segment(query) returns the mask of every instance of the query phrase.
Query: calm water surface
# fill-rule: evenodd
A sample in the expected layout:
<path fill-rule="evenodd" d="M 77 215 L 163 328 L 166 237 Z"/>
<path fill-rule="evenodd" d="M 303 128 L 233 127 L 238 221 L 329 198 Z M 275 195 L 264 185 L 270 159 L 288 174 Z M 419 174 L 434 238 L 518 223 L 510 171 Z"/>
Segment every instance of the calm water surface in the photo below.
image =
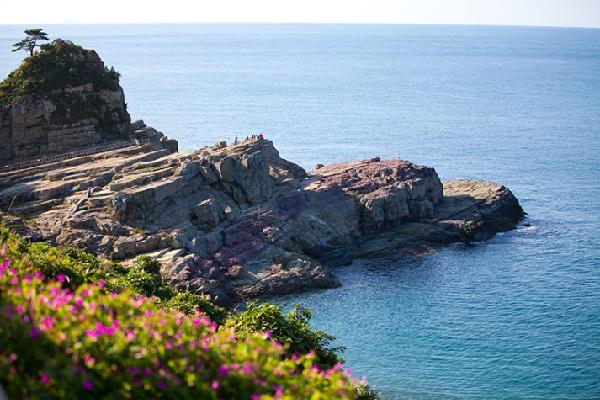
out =
<path fill-rule="evenodd" d="M 450 246 L 426 256 L 397 263 L 360 263 L 338 270 L 343 288 L 276 299 L 284 307 L 300 301 L 315 310 L 314 325 L 337 336 L 355 375 L 366 375 L 386 399 L 540 398 L 579 399 L 600 398 L 600 67 L 600 30 L 502 27 L 416 26 L 243 25 L 143 25 L 139 26 L 45 26 L 49 34 L 73 40 L 98 51 L 107 64 L 120 70 L 131 114 L 178 139 L 183 150 L 261 131 L 274 140 L 282 155 L 304 166 L 375 156 L 398 157 L 434 166 L 442 178 L 463 177 L 497 180 L 512 188 L 529 215 L 525 225 L 482 244 Z M 24 27 L 0 25 L 0 76 L 17 66 L 21 56 L 8 51 Z"/>

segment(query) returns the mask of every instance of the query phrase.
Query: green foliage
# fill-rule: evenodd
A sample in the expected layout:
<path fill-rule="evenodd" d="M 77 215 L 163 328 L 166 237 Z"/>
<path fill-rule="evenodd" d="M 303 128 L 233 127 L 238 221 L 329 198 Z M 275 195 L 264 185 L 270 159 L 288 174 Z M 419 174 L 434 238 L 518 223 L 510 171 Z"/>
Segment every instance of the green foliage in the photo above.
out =
<path fill-rule="evenodd" d="M 312 354 L 288 359 L 281 344 L 264 339 L 259 333 L 239 337 L 229 328 L 216 329 L 216 324 L 200 313 L 190 316 L 158 309 L 156 304 L 127 290 L 120 293 L 109 293 L 103 285 L 82 284 L 74 292 L 52 279 L 45 279 L 39 271 L 28 274 L 31 262 L 3 246 L 0 251 L 0 384 L 11 398 L 43 399 L 50 398 L 75 398 L 80 399 L 115 398 L 134 399 L 142 398 L 197 399 L 345 399 L 360 398 L 362 386 L 344 373 L 340 364 L 326 371 L 316 368 Z"/>
<path fill-rule="evenodd" d="M 26 34 L 26 37 L 13 45 L 14 49 L 12 50 L 13 52 L 23 50 L 29 51 L 31 57 L 34 53 L 34 51 L 38 41 L 45 41 L 49 40 L 46 33 L 41 29 L 28 29 L 23 32 Z"/>
<path fill-rule="evenodd" d="M 224 308 L 215 305 L 208 300 L 203 296 L 186 291 L 177 291 L 175 295 L 162 303 L 165 308 L 182 312 L 185 314 L 191 315 L 195 310 L 199 309 L 209 315 L 213 321 L 220 325 L 224 323 L 228 314 Z"/>
<path fill-rule="evenodd" d="M 372 399 L 378 398 L 370 388 L 343 375 L 337 349 L 328 347 L 334 337 L 320 331 L 311 331 L 309 324 L 311 315 L 308 309 L 297 307 L 285 317 L 278 306 L 252 304 L 240 315 L 228 315 L 226 310 L 211 303 L 200 295 L 174 289 L 162 282 L 159 263 L 146 256 L 138 257 L 129 268 L 100 259 L 84 251 L 54 247 L 46 243 L 28 243 L 0 224 L 0 264 L 4 270 L 0 279 L 0 382 L 9 392 L 10 398 L 45 398 L 49 397 L 70 398 L 95 398 L 104 396 L 116 398 L 134 398 L 158 387 L 165 387 L 160 393 L 150 392 L 151 397 L 188 398 L 193 395 L 203 398 L 236 398 L 249 398 L 250 388 L 257 393 L 263 393 L 242 377 L 222 382 L 215 362 L 211 368 L 217 368 L 217 377 L 190 367 L 193 360 L 207 364 L 205 357 L 219 357 L 221 365 L 240 368 L 250 358 L 258 365 L 266 363 L 259 381 L 289 389 L 293 398 L 309 398 L 318 392 L 321 399 L 345 398 Z M 190 315 L 194 326 L 201 319 L 199 311 L 210 318 L 211 336 L 210 349 L 198 350 L 199 337 L 187 337 L 185 344 L 180 343 L 182 328 L 178 325 Z M 156 365 L 175 365 L 186 364 L 186 370 L 178 369 L 175 389 Z M 7 282 L 6 269 L 9 261 L 20 280 L 21 292 L 11 294 L 12 276 Z M 153 376 L 120 376 L 133 368 L 152 368 Z M 203 384 L 202 390 L 190 389 L 185 384 L 212 383 L 216 379 L 219 383 L 219 391 Z M 11 318 L 20 304 L 29 320 Z M 103 334 L 94 339 L 97 331 L 112 332 L 109 320 L 119 325 L 109 337 Z M 72 306 L 80 307 L 79 298 L 87 305 L 76 314 Z M 266 338 L 276 349 L 275 353 L 264 345 Z M 82 386 L 89 380 L 95 389 L 89 391 Z M 174 343 L 182 344 L 181 352 L 173 352 Z M 70 308 L 64 309 L 63 299 L 69 299 Z M 296 371 L 293 378 L 288 378 L 290 368 Z M 59 303 L 42 301 L 57 297 Z M 137 341 L 127 342 L 134 332 Z M 307 390 L 301 394 L 293 391 L 299 388 Z M 36 340 L 32 341 L 31 332 L 37 332 Z M 79 371 L 76 377 L 69 374 L 72 370 Z M 17 359 L 10 362 L 11 354 L 17 355 Z M 12 309 L 10 316 L 2 311 Z M 314 378 L 321 382 L 314 387 Z M 79 297 L 70 297 L 75 292 Z M 47 325 L 52 320 L 51 329 Z"/>
<path fill-rule="evenodd" d="M 125 284 L 123 286 L 132 288 L 138 293 L 140 293 L 146 296 L 153 296 L 160 290 L 162 285 L 163 285 L 162 278 L 159 271 L 160 267 L 158 261 L 154 260 L 147 256 L 141 256 L 135 260 L 124 277 Z"/>
<path fill-rule="evenodd" d="M 138 294 L 153 298 L 156 303 L 172 310 L 178 310 L 188 314 L 193 314 L 198 308 L 218 323 L 222 323 L 226 315 L 226 311 L 222 308 L 211 303 L 199 295 L 176 291 L 164 282 L 159 272 L 161 264 L 147 256 L 138 257 L 128 269 L 119 264 L 99 259 L 93 255 L 79 249 L 54 247 L 44 242 L 28 243 L 9 230 L 0 226 L 0 246 L 5 246 L 30 261 L 25 267 L 27 272 L 32 273 L 37 270 L 41 271 L 45 276 L 54 277 L 60 274 L 65 276 L 65 284 L 73 289 L 84 283 L 93 283 L 102 280 L 109 290 L 122 291 L 128 289 Z"/>
<path fill-rule="evenodd" d="M 59 97 L 65 93 L 54 93 L 68 87 L 74 87 L 92 82 L 95 91 L 106 89 L 113 90 L 118 90 L 119 73 L 112 68 L 107 68 L 101 63 L 97 54 L 93 51 L 85 50 L 80 46 L 64 40 L 56 39 L 52 43 L 41 46 L 41 51 L 37 52 L 26 58 L 16 70 L 10 73 L 6 79 L 0 84 L 0 103 L 11 105 L 17 102 L 22 96 L 52 96 L 53 93 Z"/>
<path fill-rule="evenodd" d="M 311 312 L 308 308 L 297 305 L 286 316 L 278 306 L 271 304 L 260 304 L 250 303 L 246 310 L 230 318 L 225 325 L 234 329 L 239 334 L 249 334 L 259 331 L 269 332 L 274 340 L 284 343 L 290 353 L 303 354 L 314 351 L 316 355 L 318 364 L 322 367 L 330 367 L 341 361 L 339 354 L 343 348 L 330 348 L 329 346 L 335 337 L 319 330 L 313 331 L 310 326 Z"/>

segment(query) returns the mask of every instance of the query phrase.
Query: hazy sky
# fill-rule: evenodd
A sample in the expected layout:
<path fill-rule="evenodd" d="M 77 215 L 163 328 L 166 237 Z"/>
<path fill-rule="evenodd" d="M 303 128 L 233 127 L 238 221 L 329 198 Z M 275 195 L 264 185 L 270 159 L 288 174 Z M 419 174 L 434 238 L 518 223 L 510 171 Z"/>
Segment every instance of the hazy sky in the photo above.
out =
<path fill-rule="evenodd" d="M 100 1 L 72 0 L 28 0 L 25 5 L 19 1 L 2 0 L 0 24 L 31 24 L 77 22 L 81 23 L 210 22 L 307 22 L 445 24 L 490 24 L 600 27 L 600 0 L 209 0 L 104 0 Z"/>

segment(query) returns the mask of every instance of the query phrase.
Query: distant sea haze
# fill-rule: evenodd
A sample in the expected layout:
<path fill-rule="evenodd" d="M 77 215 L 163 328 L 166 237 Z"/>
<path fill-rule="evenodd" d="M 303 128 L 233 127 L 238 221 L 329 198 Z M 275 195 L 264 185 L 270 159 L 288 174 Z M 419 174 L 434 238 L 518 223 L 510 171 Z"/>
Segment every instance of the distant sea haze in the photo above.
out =
<path fill-rule="evenodd" d="M 120 71 L 130 113 L 180 141 L 180 148 L 189 150 L 263 131 L 285 157 L 310 170 L 314 165 L 371 157 L 400 158 L 435 167 L 442 178 L 465 177 L 499 181 L 513 190 L 529 217 L 516 230 L 470 246 L 453 245 L 424 256 L 396 262 L 360 262 L 338 269 L 343 288 L 273 299 L 286 307 L 298 301 L 315 309 L 314 325 L 336 336 L 355 375 L 365 375 L 385 399 L 600 399 L 600 118 L 600 30 L 583 29 L 455 26 L 299 25 L 51 25 L 43 27 L 51 37 L 61 37 L 97 50 L 105 62 Z M 0 73 L 4 76 L 17 66 L 23 54 L 9 52 L 25 27 L 0 25 Z"/>

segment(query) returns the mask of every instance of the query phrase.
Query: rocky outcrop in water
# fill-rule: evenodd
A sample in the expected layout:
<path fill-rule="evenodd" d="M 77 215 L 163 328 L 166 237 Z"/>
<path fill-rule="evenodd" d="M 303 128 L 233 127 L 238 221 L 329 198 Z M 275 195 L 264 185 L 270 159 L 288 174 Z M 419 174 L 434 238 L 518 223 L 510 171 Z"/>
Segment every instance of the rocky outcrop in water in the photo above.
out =
<path fill-rule="evenodd" d="M 59 245 L 80 247 L 124 264 L 145 253 L 161 261 L 163 277 L 171 284 L 209 295 L 215 302 L 227 304 L 240 299 L 340 285 L 329 266 L 347 263 L 359 257 L 395 257 L 406 251 L 420 251 L 442 242 L 480 240 L 498 231 L 512 228 L 522 216 L 522 209 L 509 190 L 495 183 L 475 181 L 452 181 L 443 186 L 434 169 L 399 160 L 382 161 L 378 158 L 319 167 L 311 173 L 280 157 L 271 141 L 254 138 L 228 147 L 225 142 L 190 153 L 178 153 L 178 143 L 140 121 L 131 123 L 117 72 L 106 68 L 96 53 L 58 39 L 26 60 L 0 84 L 0 165 L 24 159 L 61 155 L 32 162 L 16 163 L 0 169 L 0 209 L 10 225 L 32 240 L 47 240 Z M 110 150 L 99 153 L 97 145 L 111 143 Z"/>
<path fill-rule="evenodd" d="M 84 247 L 113 260 L 126 262 L 143 253 L 161 260 L 163 276 L 173 285 L 204 293 L 223 305 L 244 298 L 340 285 L 329 265 L 342 264 L 361 257 L 391 257 L 409 249 L 414 250 L 452 241 L 478 240 L 498 231 L 512 228 L 522 216 L 522 210 L 509 190 L 497 184 L 477 181 L 452 181 L 443 186 L 434 169 L 398 160 L 382 161 L 377 158 L 320 168 L 311 173 L 280 157 L 272 142 L 265 140 L 249 140 L 230 146 L 217 145 L 191 153 L 178 153 L 154 133 L 155 140 L 149 144 L 0 175 L 0 207 L 35 223 L 20 226 L 31 238 L 49 240 L 61 245 Z M 153 133 L 152 128 L 136 126 L 139 133 Z"/>

